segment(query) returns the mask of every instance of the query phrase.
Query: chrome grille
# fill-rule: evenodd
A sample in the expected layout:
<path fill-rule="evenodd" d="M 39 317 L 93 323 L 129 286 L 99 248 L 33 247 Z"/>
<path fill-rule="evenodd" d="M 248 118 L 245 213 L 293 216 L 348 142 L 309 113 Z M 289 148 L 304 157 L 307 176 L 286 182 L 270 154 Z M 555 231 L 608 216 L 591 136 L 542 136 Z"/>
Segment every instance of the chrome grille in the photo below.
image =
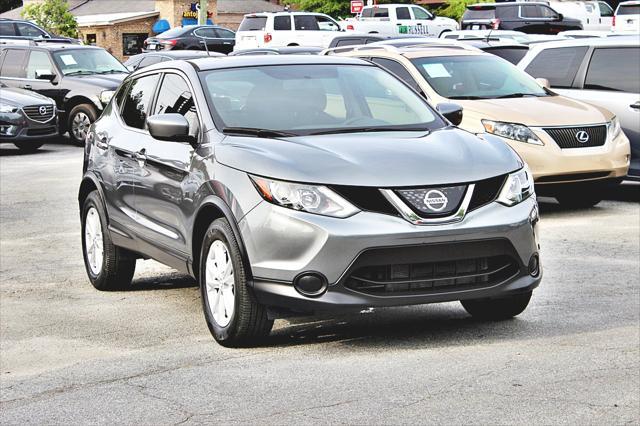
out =
<path fill-rule="evenodd" d="M 595 126 L 565 127 L 543 128 L 550 135 L 561 149 L 580 148 L 602 146 L 606 142 L 607 130 L 606 125 L 599 125 Z"/>
<path fill-rule="evenodd" d="M 32 106 L 27 106 L 22 108 L 24 112 L 28 118 L 34 121 L 41 122 L 46 122 L 50 120 L 54 117 L 55 111 L 55 107 L 52 105 L 34 105 Z"/>

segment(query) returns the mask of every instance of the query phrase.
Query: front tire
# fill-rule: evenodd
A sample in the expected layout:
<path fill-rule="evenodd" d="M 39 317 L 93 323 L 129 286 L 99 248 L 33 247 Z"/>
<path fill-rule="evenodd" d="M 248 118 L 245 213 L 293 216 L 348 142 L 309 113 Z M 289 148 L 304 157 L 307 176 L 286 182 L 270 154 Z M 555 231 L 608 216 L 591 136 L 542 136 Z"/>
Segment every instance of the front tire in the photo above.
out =
<path fill-rule="evenodd" d="M 467 312 L 475 318 L 486 320 L 492 320 L 496 321 L 510 319 L 522 313 L 527 307 L 532 295 L 531 291 L 528 292 L 502 298 L 490 299 L 480 299 L 464 300 L 460 302 Z"/>
<path fill-rule="evenodd" d="M 93 286 L 97 289 L 103 291 L 121 290 L 130 286 L 135 271 L 136 261 L 135 257 L 124 249 L 116 246 L 112 243 L 108 230 L 104 212 L 104 207 L 97 191 L 92 191 L 85 200 L 82 211 L 82 246 L 86 271 Z"/>
<path fill-rule="evenodd" d="M 258 303 L 248 286 L 239 246 L 229 223 L 226 219 L 221 218 L 214 221 L 209 227 L 204 237 L 200 257 L 199 281 L 204 314 L 209 330 L 217 342 L 223 346 L 234 347 L 254 345 L 269 334 L 274 321 L 268 319 L 266 307 Z"/>
<path fill-rule="evenodd" d="M 30 153 L 34 153 L 44 144 L 42 143 L 41 143 L 19 142 L 15 142 L 14 144 L 21 152 L 29 154 Z"/>
<path fill-rule="evenodd" d="M 92 105 L 84 103 L 86 104 L 80 104 L 76 106 L 70 111 L 67 126 L 70 137 L 73 143 L 80 146 L 84 146 L 85 140 L 90 126 L 97 118 L 97 111 Z"/>

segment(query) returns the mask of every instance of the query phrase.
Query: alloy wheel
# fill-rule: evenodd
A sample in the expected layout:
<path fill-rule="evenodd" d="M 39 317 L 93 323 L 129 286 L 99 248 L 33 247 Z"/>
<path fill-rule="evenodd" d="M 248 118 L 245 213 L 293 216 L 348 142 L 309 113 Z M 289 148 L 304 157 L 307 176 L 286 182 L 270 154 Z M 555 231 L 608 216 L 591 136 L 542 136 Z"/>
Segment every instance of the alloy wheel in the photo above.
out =
<path fill-rule="evenodd" d="M 73 118 L 71 130 L 75 139 L 80 141 L 84 141 L 86 137 L 91 122 L 87 114 L 83 112 L 78 112 Z"/>
<path fill-rule="evenodd" d="M 235 283 L 234 270 L 229 250 L 225 243 L 220 240 L 216 240 L 210 246 L 206 261 L 205 276 L 207 299 L 210 311 L 215 322 L 221 327 L 226 327 L 230 322 L 234 312 L 235 306 Z"/>
<path fill-rule="evenodd" d="M 98 212 L 95 207 L 91 207 L 87 212 L 85 219 L 85 252 L 86 258 L 92 273 L 96 276 L 99 275 L 102 269 L 104 254 L 103 236 L 102 231 L 100 217 Z"/>

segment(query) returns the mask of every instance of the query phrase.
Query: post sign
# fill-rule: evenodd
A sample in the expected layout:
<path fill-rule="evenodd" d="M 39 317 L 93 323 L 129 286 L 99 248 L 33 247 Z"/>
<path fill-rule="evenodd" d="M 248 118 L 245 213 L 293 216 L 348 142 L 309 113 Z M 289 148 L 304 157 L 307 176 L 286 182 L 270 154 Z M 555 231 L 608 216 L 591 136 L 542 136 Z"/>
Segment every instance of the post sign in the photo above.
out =
<path fill-rule="evenodd" d="M 351 3 L 351 13 L 353 14 L 357 14 L 362 12 L 364 5 L 364 1 L 362 0 L 352 0 Z"/>

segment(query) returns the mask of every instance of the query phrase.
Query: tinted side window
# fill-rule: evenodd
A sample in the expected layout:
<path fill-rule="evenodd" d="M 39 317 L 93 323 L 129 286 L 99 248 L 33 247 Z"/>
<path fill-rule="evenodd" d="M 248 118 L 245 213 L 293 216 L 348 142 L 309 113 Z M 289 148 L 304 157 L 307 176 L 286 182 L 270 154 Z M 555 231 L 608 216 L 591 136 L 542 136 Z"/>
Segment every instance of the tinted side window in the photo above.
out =
<path fill-rule="evenodd" d="M 534 18 L 538 18 L 542 17 L 542 14 L 539 6 L 535 5 L 522 5 L 524 6 L 520 6 L 521 12 L 521 16 L 523 17 Z"/>
<path fill-rule="evenodd" d="M 413 12 L 416 20 L 428 20 L 432 18 L 430 14 L 428 12 L 423 9 L 419 7 L 412 7 Z"/>
<path fill-rule="evenodd" d="M 507 19 L 514 19 L 518 17 L 518 7 L 516 6 L 502 6 L 496 8 L 496 13 L 499 18 L 504 20 Z"/>
<path fill-rule="evenodd" d="M 419 85 L 404 66 L 396 61 L 384 58 L 372 58 L 371 60 L 378 65 L 389 71 L 398 77 L 406 83 L 416 90 L 420 91 Z"/>
<path fill-rule="evenodd" d="M 146 76 L 133 80 L 130 85 L 126 96 L 122 110 L 122 119 L 128 126 L 140 129 L 146 128 L 146 121 L 148 110 L 158 79 L 158 74 L 153 75 Z"/>
<path fill-rule="evenodd" d="M 0 22 L 0 36 L 16 36 L 15 31 L 13 23 L 9 22 Z"/>
<path fill-rule="evenodd" d="M 26 77 L 30 79 L 36 79 L 36 70 L 46 70 L 51 71 L 53 70 L 53 66 L 47 53 L 42 51 L 31 51 L 28 62 L 27 66 Z"/>
<path fill-rule="evenodd" d="M 409 9 L 408 7 L 398 7 L 396 10 L 396 15 L 398 20 L 410 20 L 411 18 L 410 14 Z"/>
<path fill-rule="evenodd" d="M 315 16 L 309 15 L 298 15 L 294 17 L 295 30 L 305 30 L 318 31 L 319 29 L 318 22 Z"/>
<path fill-rule="evenodd" d="M 274 30 L 288 31 L 291 30 L 291 20 L 290 16 L 276 16 L 274 19 Z"/>
<path fill-rule="evenodd" d="M 217 28 L 219 29 L 215 29 L 216 35 L 217 33 L 217 37 L 222 38 L 229 38 L 234 39 L 235 37 L 235 33 L 229 30 L 225 29 Z"/>
<path fill-rule="evenodd" d="M 640 93 L 640 48 L 628 47 L 630 48 L 607 48 L 595 49 L 591 59 L 585 80 L 584 89 L 620 91 L 635 93 Z"/>
<path fill-rule="evenodd" d="M 532 76 L 538 78 L 547 78 L 552 86 L 562 88 L 570 88 L 580 65 L 587 51 L 588 47 L 568 47 L 566 48 L 556 48 L 546 49 L 540 52 L 526 68 L 525 71 Z"/>
<path fill-rule="evenodd" d="M 388 8 L 384 7 L 375 7 L 371 10 L 373 10 L 373 17 L 384 18 L 388 18 L 389 16 Z"/>
<path fill-rule="evenodd" d="M 216 38 L 217 36 L 213 28 L 200 28 L 193 31 L 193 34 L 198 37 L 207 38 Z"/>
<path fill-rule="evenodd" d="M 115 98 L 114 102 L 120 109 L 122 104 L 123 100 L 128 93 L 128 87 L 130 82 L 128 81 L 127 81 L 121 85 L 116 93 L 114 97 Z"/>
<path fill-rule="evenodd" d="M 549 7 L 545 6 L 539 6 L 542 17 L 547 18 L 557 18 L 558 15 L 557 14 L 554 10 Z"/>
<path fill-rule="evenodd" d="M 192 94 L 187 84 L 182 77 L 175 74 L 166 74 L 161 85 L 154 110 L 154 115 L 159 114 L 178 113 L 184 116 L 190 124 L 189 130 L 189 134 L 194 137 L 198 137 L 200 125 L 195 105 Z"/>
<path fill-rule="evenodd" d="M 363 44 L 363 40 L 361 39 L 347 38 L 348 39 L 338 40 L 336 43 L 336 47 L 340 47 Z"/>
<path fill-rule="evenodd" d="M 6 54 L 2 69 L 0 73 L 3 77 L 24 78 L 26 77 L 25 69 L 23 65 L 26 58 L 28 52 L 25 50 L 13 49 L 9 49 Z"/>
<path fill-rule="evenodd" d="M 364 8 L 361 14 L 361 17 L 373 17 L 373 8 L 371 7 L 367 8 Z"/>
<path fill-rule="evenodd" d="M 17 23 L 16 25 L 19 33 L 21 36 L 30 37 L 38 37 L 45 36 L 45 33 L 41 30 L 32 25 L 23 23 Z"/>
<path fill-rule="evenodd" d="M 614 15 L 613 10 L 608 4 L 602 1 L 599 1 L 598 4 L 600 12 L 601 17 L 611 17 Z"/>
<path fill-rule="evenodd" d="M 529 48 L 512 48 L 488 48 L 483 50 L 508 61 L 513 64 L 518 64 L 526 54 Z"/>
<path fill-rule="evenodd" d="M 158 63 L 162 62 L 162 57 L 153 55 L 152 56 L 148 56 L 142 59 L 137 68 L 142 68 Z"/>

